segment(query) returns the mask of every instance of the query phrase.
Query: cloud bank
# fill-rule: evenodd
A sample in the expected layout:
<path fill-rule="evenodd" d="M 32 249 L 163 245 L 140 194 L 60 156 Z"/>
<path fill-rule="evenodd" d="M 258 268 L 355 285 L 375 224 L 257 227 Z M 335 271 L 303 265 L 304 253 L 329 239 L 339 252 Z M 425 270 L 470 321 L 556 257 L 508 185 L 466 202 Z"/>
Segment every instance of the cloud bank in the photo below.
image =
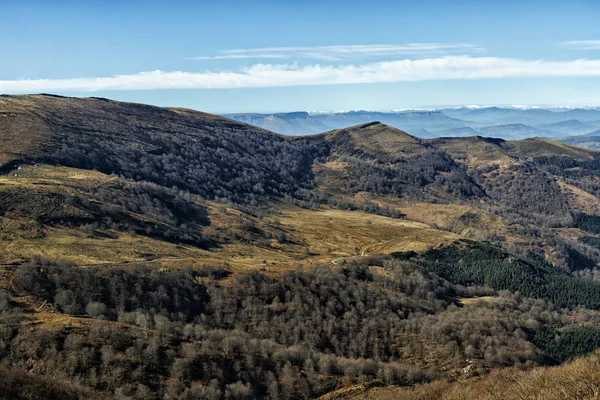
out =
<path fill-rule="evenodd" d="M 317 65 L 299 66 L 295 64 L 258 64 L 238 71 L 220 72 L 190 72 L 176 71 L 172 72 L 154 71 L 107 77 L 74 78 L 70 79 L 44 79 L 0 80 L 0 93 L 26 93 L 50 91 L 95 91 L 128 90 L 185 89 L 215 89 L 271 87 L 378 83 L 412 81 L 494 79 L 511 78 L 576 77 L 600 77 L 600 60 L 543 61 L 545 60 L 530 61 L 515 59 L 488 57 L 446 56 L 446 57 L 391 61 L 357 65 Z"/>
<path fill-rule="evenodd" d="M 246 49 L 237 49 L 221 51 L 218 55 L 191 57 L 187 59 L 206 60 L 233 59 L 251 59 L 288 58 L 330 60 L 340 60 L 382 56 L 418 54 L 444 54 L 454 52 L 459 52 L 466 54 L 484 51 L 484 48 L 468 43 L 409 43 L 401 45 L 348 45 L 303 47 L 277 47 Z"/>

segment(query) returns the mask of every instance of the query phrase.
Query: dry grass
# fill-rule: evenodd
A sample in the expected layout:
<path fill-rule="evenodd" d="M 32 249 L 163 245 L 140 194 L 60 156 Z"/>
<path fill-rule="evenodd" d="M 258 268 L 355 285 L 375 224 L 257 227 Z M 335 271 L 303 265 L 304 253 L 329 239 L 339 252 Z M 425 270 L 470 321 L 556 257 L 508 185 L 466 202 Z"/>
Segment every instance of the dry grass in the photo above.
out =
<path fill-rule="evenodd" d="M 42 164 L 31 165 L 27 164 L 22 164 L 20 169 L 14 170 L 9 174 L 4 176 L 0 176 L 0 184 L 5 185 L 17 185 L 27 187 L 46 187 L 59 186 L 61 191 L 68 191 L 72 189 L 84 189 L 96 187 L 113 181 L 119 178 L 94 171 L 58 166 L 53 166 Z"/>
<path fill-rule="evenodd" d="M 575 210 L 589 214 L 600 214 L 600 200 L 593 195 L 573 185 L 568 184 L 562 180 L 558 180 L 557 182 L 562 192 L 566 197 L 568 202 L 569 208 Z"/>
<path fill-rule="evenodd" d="M 434 229 L 424 224 L 363 213 L 335 210 L 313 211 L 298 208 L 282 207 L 276 210 L 274 215 L 260 219 L 213 202 L 202 202 L 208 208 L 211 225 L 207 229 L 224 238 L 225 243 L 208 251 L 190 246 L 183 246 L 143 236 L 109 230 L 100 235 L 89 236 L 78 229 L 59 226 L 44 226 L 22 215 L 48 213 L 49 204 L 61 214 L 70 215 L 82 211 L 66 209 L 63 203 L 55 204 L 50 200 L 28 202 L 23 212 L 0 218 L 0 264 L 20 263 L 37 256 L 53 260 L 64 258 L 70 259 L 80 265 L 122 264 L 153 261 L 159 268 L 179 267 L 187 262 L 225 266 L 233 271 L 257 269 L 272 273 L 322 262 L 327 263 L 337 259 L 367 255 L 371 253 L 415 250 L 420 251 L 451 242 L 459 236 Z M 36 193 L 63 195 L 84 193 L 91 188 L 109 184 L 118 178 L 93 171 L 43 165 L 22 165 L 12 174 L 0 177 L 0 191 L 19 191 L 26 190 Z M 247 234 L 244 224 L 253 223 L 262 234 L 254 235 L 251 241 L 238 240 Z M 343 170 L 344 165 L 329 165 L 333 169 Z M 278 242 L 275 237 L 285 234 L 286 240 Z"/>
<path fill-rule="evenodd" d="M 417 400 L 557 400 L 579 399 L 583 400 L 600 398 L 600 354 L 594 354 L 589 356 L 558 367 L 539 367 L 529 371 L 523 371 L 516 368 L 511 368 L 492 371 L 489 376 L 481 379 L 452 383 L 441 381 L 409 388 L 376 388 L 360 391 L 355 388 L 353 394 L 329 395 L 328 399 Z"/>
<path fill-rule="evenodd" d="M 377 253 L 389 253 L 394 251 L 423 250 L 452 242 L 459 237 L 451 233 L 433 229 L 421 223 L 378 216 L 356 211 L 325 210 L 317 211 L 288 207 L 283 207 L 276 211 L 277 215 L 259 220 L 245 215 L 243 219 L 253 221 L 259 229 L 272 234 L 273 238 L 267 241 L 269 245 L 262 245 L 239 243 L 225 244 L 204 254 L 194 261 L 202 263 L 225 264 L 234 272 L 252 269 L 259 269 L 272 275 L 285 270 L 325 263 Z M 226 213 L 222 213 L 215 204 L 210 206 L 212 227 L 222 232 L 235 232 L 240 230 L 240 212 L 232 209 L 227 209 Z M 287 240 L 280 244 L 274 237 L 279 233 L 285 234 Z"/>
<path fill-rule="evenodd" d="M 255 269 L 276 273 L 282 270 L 377 253 L 388 253 L 396 251 L 420 251 L 450 243 L 460 236 L 474 236 L 466 228 L 456 234 L 432 228 L 426 224 L 449 225 L 438 220 L 441 215 L 460 215 L 470 209 L 459 206 L 439 206 L 432 211 L 436 218 L 421 218 L 416 211 L 408 218 L 421 219 L 424 223 L 395 219 L 358 212 L 331 210 L 315 211 L 289 207 L 279 207 L 272 216 L 260 219 L 213 202 L 202 202 L 208 208 L 211 225 L 207 230 L 223 238 L 225 242 L 209 251 L 189 246 L 183 246 L 143 236 L 108 230 L 101 235 L 90 236 L 75 228 L 56 226 L 44 226 L 21 215 L 39 214 L 47 211 L 48 205 L 46 200 L 38 202 L 32 200 L 25 212 L 6 217 L 0 217 L 0 264 L 21 263 L 37 255 L 52 260 L 68 258 L 80 265 L 122 264 L 153 261 L 159 268 L 179 267 L 187 262 L 225 266 L 234 272 Z M 85 194 L 89 189 L 110 184 L 118 178 L 93 171 L 44 165 L 22 165 L 13 173 L 0 177 L 0 190 L 17 191 L 25 190 L 58 195 L 73 194 Z M 246 226 L 250 222 L 263 234 L 254 234 L 250 241 L 243 239 L 247 234 Z M 81 211 L 64 209 L 64 204 L 51 204 L 58 212 L 67 216 Z M 325 168 L 344 174 L 345 165 L 338 163 L 328 163 Z M 424 204 L 406 210 L 426 209 Z M 282 234 L 286 235 L 284 242 L 275 239 Z M 373 135 L 383 135 L 376 126 Z M 415 145 L 414 141 L 408 136 L 408 144 Z M 33 207 L 41 208 L 31 213 Z"/>
<path fill-rule="evenodd" d="M 100 235 L 89 236 L 78 229 L 61 226 L 43 226 L 25 215 L 41 215 L 54 210 L 66 216 L 82 212 L 60 202 L 54 205 L 51 195 L 84 194 L 89 189 L 111 183 L 118 178 L 93 171 L 44 165 L 22 165 L 12 173 L 0 177 L 0 190 L 10 194 L 26 191 L 32 193 L 49 195 L 49 200 L 40 201 L 33 198 L 26 204 L 18 205 L 24 212 L 0 217 L 0 264 L 20 263 L 37 256 L 53 260 L 68 258 L 81 265 L 89 265 L 119 263 L 176 258 L 196 258 L 204 256 L 207 252 L 191 246 L 183 246 L 147 237 L 109 230 Z"/>
<path fill-rule="evenodd" d="M 390 253 L 396 251 L 423 251 L 432 247 L 450 243 L 459 238 L 455 234 L 434 229 L 422 223 L 385 217 L 358 212 L 334 210 L 312 211 L 300 209 L 286 210 L 281 218 L 281 224 L 294 234 L 310 245 L 310 250 L 316 260 L 322 261 L 331 260 L 331 257 L 342 257 L 363 256 L 375 253 Z"/>
<path fill-rule="evenodd" d="M 498 144 L 476 137 L 467 137 L 465 138 L 446 138 L 430 139 L 436 147 L 447 152 L 457 161 L 462 162 L 472 167 L 492 164 L 496 164 L 505 166 L 517 163 L 517 161 L 511 156 L 505 148 Z"/>
<path fill-rule="evenodd" d="M 434 225 L 453 232 L 463 237 L 478 240 L 488 240 L 492 235 L 509 236 L 509 222 L 499 215 L 492 214 L 478 209 L 472 206 L 456 204 L 436 204 L 416 202 L 402 203 L 399 208 L 409 219 L 430 225 Z"/>
<path fill-rule="evenodd" d="M 62 228 L 45 228 L 46 237 L 38 238 L 17 237 L 12 240 L 0 240 L 0 264 L 11 264 L 23 262 L 37 256 L 52 260 L 69 259 L 80 265 L 90 265 L 116 263 L 126 263 L 164 258 L 194 258 L 202 256 L 207 252 L 190 246 L 182 246 L 142 236 L 134 236 L 121 232 L 111 232 L 114 237 L 91 237 L 76 229 Z"/>
<path fill-rule="evenodd" d="M 512 149 L 529 158 L 545 156 L 564 156 L 573 158 L 582 161 L 591 160 L 597 152 L 596 151 L 570 145 L 549 139 L 539 138 L 533 138 L 509 142 Z"/>
<path fill-rule="evenodd" d="M 400 130 L 387 125 L 376 122 L 333 131 L 326 134 L 327 141 L 334 141 L 342 146 L 347 145 L 374 156 L 382 155 L 397 157 L 403 157 L 422 153 L 427 149 L 420 139 L 414 137 Z"/>
<path fill-rule="evenodd" d="M 459 236 L 473 240 L 484 241 L 501 239 L 505 244 L 514 245 L 524 250 L 529 251 L 535 250 L 545 252 L 547 261 L 557 265 L 565 262 L 560 254 L 555 248 L 546 244 L 541 245 L 522 233 L 522 225 L 510 221 L 499 215 L 493 214 L 468 205 L 454 204 L 435 204 L 416 202 L 407 202 L 396 205 L 409 219 L 422 222 L 429 225 L 453 232 Z M 571 238 L 576 237 L 569 234 Z"/>
<path fill-rule="evenodd" d="M 76 229 L 57 226 L 44 226 L 14 212 L 15 216 L 0 216 L 0 264 L 20 263 L 35 256 L 39 256 L 53 260 L 68 258 L 82 265 L 101 264 L 105 263 L 142 261 L 150 259 L 169 257 L 190 257 L 199 255 L 199 250 L 192 247 L 185 247 L 141 236 L 133 236 L 124 232 L 107 231 L 105 236 L 89 236 Z M 60 195 L 75 193 L 85 193 L 86 189 L 106 184 L 118 179 L 98 172 L 62 167 L 23 165 L 13 173 L 0 177 L 0 191 L 14 192 L 27 190 L 33 193 L 55 194 Z M 30 203 L 21 206 L 25 210 L 24 214 L 41 214 L 51 212 L 50 206 L 67 215 L 72 215 L 65 203 L 55 204 L 50 200 L 43 202 L 36 201 L 32 198 Z M 72 213 L 81 213 L 78 209 Z"/>
<path fill-rule="evenodd" d="M 463 298 L 457 298 L 458 303 L 464 305 L 466 305 L 477 304 L 478 302 L 491 303 L 497 300 L 498 298 L 494 296 L 479 296 L 481 297 Z"/>

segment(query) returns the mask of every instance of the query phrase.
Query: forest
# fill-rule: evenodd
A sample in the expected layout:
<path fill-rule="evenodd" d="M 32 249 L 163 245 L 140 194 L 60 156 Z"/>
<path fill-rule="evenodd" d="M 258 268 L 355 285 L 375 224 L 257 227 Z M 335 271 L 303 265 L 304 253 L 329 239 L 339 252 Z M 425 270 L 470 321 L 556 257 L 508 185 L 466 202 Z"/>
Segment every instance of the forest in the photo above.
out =
<path fill-rule="evenodd" d="M 527 260 L 522 260 L 508 254 L 497 247 L 485 243 L 467 242 L 465 247 L 453 245 L 440 249 L 433 249 L 425 253 L 423 265 L 436 274 L 454 283 L 465 285 L 478 285 L 490 287 L 497 290 L 508 290 L 512 292 L 518 292 L 525 296 L 546 300 L 560 307 L 575 307 L 580 306 L 592 309 L 600 309 L 600 286 L 598 282 L 580 279 L 570 274 L 566 270 L 554 266 L 539 257 L 532 257 Z"/>
<path fill-rule="evenodd" d="M 235 202 L 253 204 L 266 197 L 282 197 L 286 194 L 293 195 L 300 189 L 311 188 L 311 166 L 315 158 L 327 151 L 326 147 L 319 147 L 307 140 L 286 140 L 278 136 L 223 128 L 194 141 L 185 135 L 171 137 L 167 140 L 159 133 L 150 133 L 149 141 L 160 150 L 150 151 L 134 146 L 115 147 L 104 138 L 82 133 L 86 138 L 70 136 L 62 140 L 58 149 L 46 157 L 44 161 L 86 169 L 93 169 L 109 174 L 116 174 L 132 180 L 151 182 L 165 187 L 188 191 L 209 200 L 227 199 Z"/>
<path fill-rule="evenodd" d="M 471 243 L 464 251 L 453 247 L 421 255 L 373 256 L 346 262 L 338 267 L 324 266 L 285 272 L 274 278 L 255 271 L 230 277 L 227 270 L 199 265 L 188 265 L 182 270 L 160 271 L 141 265 L 124 268 L 81 268 L 68 261 L 54 263 L 40 258 L 17 268 L 12 279 L 18 294 L 30 296 L 54 310 L 81 320 L 96 321 L 83 330 L 73 325 L 54 330 L 29 328 L 23 322 L 27 315 L 4 291 L 0 292 L 2 327 L 0 354 L 2 363 L 43 375 L 48 374 L 101 393 L 112 393 L 116 398 L 227 399 L 264 397 L 282 399 L 313 397 L 331 390 L 341 381 L 407 385 L 437 378 L 441 366 L 450 359 L 460 365 L 467 358 L 480 370 L 515 365 L 525 368 L 561 361 L 592 351 L 600 331 L 590 327 L 562 330 L 559 339 L 553 340 L 552 328 L 569 325 L 569 317 L 579 304 L 598 309 L 600 304 L 582 285 L 564 283 L 544 286 L 549 274 L 559 274 L 545 266 L 537 266 L 522 260 L 501 260 L 507 256 L 489 245 Z M 439 358 L 427 368 L 415 362 L 433 347 Z M 493 301 L 480 301 L 465 306 L 456 298 L 493 297 Z M 448 274 L 441 266 L 451 261 L 462 268 L 455 274 Z M 517 287 L 525 269 L 534 278 Z M 487 265 L 480 275 L 475 269 Z"/>

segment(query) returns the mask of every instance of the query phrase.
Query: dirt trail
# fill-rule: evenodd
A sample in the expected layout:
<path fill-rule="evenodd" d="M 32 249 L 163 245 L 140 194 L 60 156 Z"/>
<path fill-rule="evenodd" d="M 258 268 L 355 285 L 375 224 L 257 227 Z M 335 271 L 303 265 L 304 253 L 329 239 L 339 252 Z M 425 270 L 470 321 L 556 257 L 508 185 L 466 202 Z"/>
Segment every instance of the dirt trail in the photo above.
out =
<path fill-rule="evenodd" d="M 338 260 L 351 259 L 362 257 L 366 257 L 372 253 L 367 253 L 368 251 L 377 247 L 378 246 L 386 244 L 390 242 L 395 239 L 391 239 L 384 241 L 380 242 L 369 245 L 360 250 L 360 254 L 352 256 L 346 257 L 340 257 L 332 260 L 331 263 L 333 265 L 337 265 Z"/>

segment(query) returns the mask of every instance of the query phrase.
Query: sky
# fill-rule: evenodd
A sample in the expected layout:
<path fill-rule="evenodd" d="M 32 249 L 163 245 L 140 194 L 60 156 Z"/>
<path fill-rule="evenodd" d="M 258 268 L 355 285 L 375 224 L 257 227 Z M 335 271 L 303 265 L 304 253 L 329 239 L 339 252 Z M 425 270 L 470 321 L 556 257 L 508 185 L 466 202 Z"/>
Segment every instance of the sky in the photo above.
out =
<path fill-rule="evenodd" d="M 335 1 L 270 1 L 133 1 L 0 0 L 0 94 L 52 93 L 70 96 L 94 96 L 166 106 L 186 107 L 213 113 L 359 110 L 381 110 L 468 105 L 600 105 L 600 0 L 509 0 Z"/>

